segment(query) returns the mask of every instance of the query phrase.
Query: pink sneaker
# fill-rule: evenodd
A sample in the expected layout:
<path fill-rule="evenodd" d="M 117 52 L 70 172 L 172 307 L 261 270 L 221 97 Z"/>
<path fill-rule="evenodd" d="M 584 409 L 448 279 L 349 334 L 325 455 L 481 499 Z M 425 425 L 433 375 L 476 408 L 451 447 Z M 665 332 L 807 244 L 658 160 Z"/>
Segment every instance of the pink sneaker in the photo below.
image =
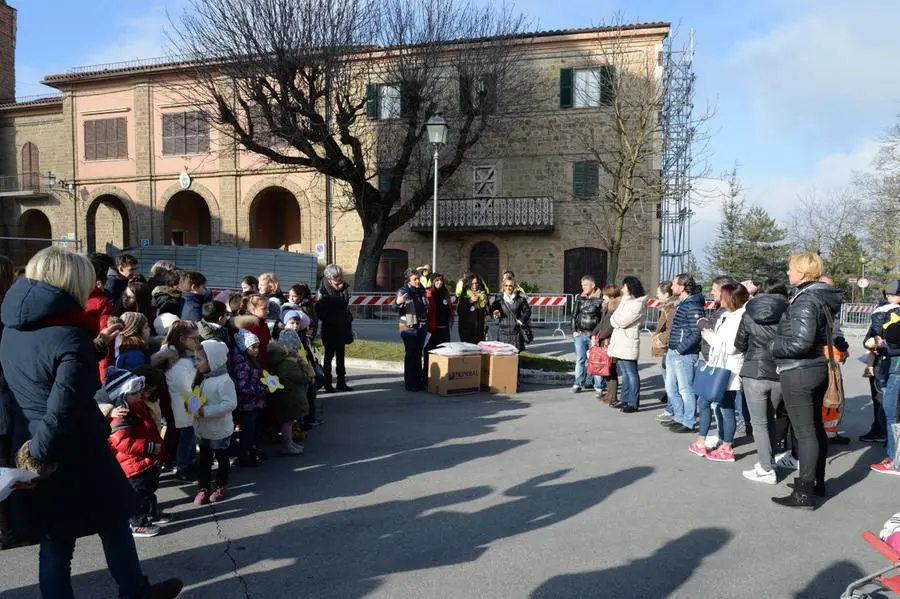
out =
<path fill-rule="evenodd" d="M 210 498 L 208 490 L 204 489 L 199 490 L 194 499 L 194 504 L 199 506 L 204 505 L 210 502 Z"/>
<path fill-rule="evenodd" d="M 215 503 L 221 501 L 225 499 L 227 490 L 226 487 L 217 487 L 214 491 L 209 497 L 209 502 Z"/>
<path fill-rule="evenodd" d="M 882 462 L 875 464 L 871 465 L 870 468 L 872 471 L 885 474 L 896 475 L 900 475 L 900 471 L 894 469 L 891 458 L 885 458 Z"/>
<path fill-rule="evenodd" d="M 712 451 L 708 452 L 706 456 L 709 460 L 717 462 L 734 462 L 735 458 L 733 450 L 720 447 Z"/>
<path fill-rule="evenodd" d="M 691 453 L 701 457 L 707 457 L 707 450 L 705 444 L 701 442 L 696 441 L 690 445 L 688 449 Z"/>

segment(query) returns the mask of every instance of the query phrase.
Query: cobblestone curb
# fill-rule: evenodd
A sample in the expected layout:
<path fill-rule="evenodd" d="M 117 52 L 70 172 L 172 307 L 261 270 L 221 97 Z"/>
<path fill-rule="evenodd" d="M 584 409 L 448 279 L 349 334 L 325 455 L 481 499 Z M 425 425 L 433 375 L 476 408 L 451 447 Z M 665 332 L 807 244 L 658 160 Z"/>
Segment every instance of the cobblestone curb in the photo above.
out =
<path fill-rule="evenodd" d="M 572 386 L 574 379 L 574 373 L 547 372 L 538 370 L 530 370 L 522 369 L 521 374 L 521 382 L 530 384 L 550 386 Z M 402 374 L 404 365 L 400 362 L 347 358 L 345 362 L 348 368 L 364 370 L 395 373 Z"/>

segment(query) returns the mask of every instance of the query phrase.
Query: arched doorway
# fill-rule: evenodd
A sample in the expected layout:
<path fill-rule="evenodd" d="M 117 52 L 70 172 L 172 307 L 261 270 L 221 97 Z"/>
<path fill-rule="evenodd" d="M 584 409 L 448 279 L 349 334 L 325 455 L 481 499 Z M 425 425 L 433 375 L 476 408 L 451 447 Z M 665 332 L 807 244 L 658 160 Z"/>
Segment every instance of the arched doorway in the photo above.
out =
<path fill-rule="evenodd" d="M 16 264 L 24 265 L 39 251 L 51 245 L 52 233 L 52 227 L 49 219 L 42 211 L 35 209 L 29 209 L 20 216 L 18 223 L 19 236 L 27 239 L 48 241 L 24 241 L 13 246 L 15 250 L 10 257 Z"/>
<path fill-rule="evenodd" d="M 395 249 L 384 249 L 378 267 L 375 291 L 388 292 L 394 292 L 404 283 L 403 278 L 404 271 L 409 267 L 408 252 L 403 250 Z"/>
<path fill-rule="evenodd" d="M 164 225 L 165 243 L 169 245 L 210 245 L 212 237 L 212 227 L 210 211 L 206 202 L 196 191 L 184 190 L 173 195 L 166 205 L 164 216 Z"/>
<path fill-rule="evenodd" d="M 40 175 L 39 152 L 38 147 L 33 142 L 28 142 L 23 145 L 21 153 L 21 162 L 22 166 L 21 181 L 22 190 L 38 190 L 40 183 Z"/>
<path fill-rule="evenodd" d="M 289 191 L 280 187 L 270 187 L 261 191 L 253 200 L 250 210 L 250 247 L 255 248 L 279 249 L 299 251 L 301 239 L 301 213 L 296 197 Z"/>
<path fill-rule="evenodd" d="M 606 251 L 591 247 L 581 247 L 566 250 L 564 254 L 564 293 L 571 294 L 578 294 L 582 292 L 581 285 L 581 277 L 589 273 L 595 277 L 599 288 L 607 285 L 607 275 L 608 255 Z"/>
<path fill-rule="evenodd" d="M 86 231 L 88 252 L 104 252 L 106 243 L 110 243 L 119 248 L 127 247 L 130 242 L 130 223 L 127 209 L 122 199 L 114 195 L 109 194 L 100 196 L 94 200 L 88 209 L 86 217 Z"/>
<path fill-rule="evenodd" d="M 475 244 L 472 248 L 470 252 L 469 268 L 471 272 L 480 276 L 488 287 L 492 292 L 499 291 L 500 268 L 499 267 L 499 251 L 496 245 L 490 242 L 484 241 Z"/>

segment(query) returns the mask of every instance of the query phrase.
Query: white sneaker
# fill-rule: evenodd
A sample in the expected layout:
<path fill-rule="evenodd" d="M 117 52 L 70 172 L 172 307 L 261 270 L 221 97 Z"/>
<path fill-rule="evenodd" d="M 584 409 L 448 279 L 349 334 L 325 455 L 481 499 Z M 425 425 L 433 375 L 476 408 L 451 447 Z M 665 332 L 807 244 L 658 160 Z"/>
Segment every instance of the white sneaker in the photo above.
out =
<path fill-rule="evenodd" d="M 582 391 L 582 387 L 578 385 L 573 385 L 571 389 L 571 392 L 576 394 L 581 392 Z"/>
<path fill-rule="evenodd" d="M 795 470 L 799 469 L 799 461 L 793 457 L 789 451 L 783 453 L 776 456 L 776 467 L 791 470 Z"/>
<path fill-rule="evenodd" d="M 288 447 L 282 449 L 280 453 L 284 456 L 295 456 L 303 454 L 303 449 L 291 443 Z"/>
<path fill-rule="evenodd" d="M 777 483 L 777 477 L 774 470 L 765 471 L 761 465 L 757 462 L 752 470 L 747 470 L 742 472 L 744 477 L 749 480 L 773 485 Z"/>

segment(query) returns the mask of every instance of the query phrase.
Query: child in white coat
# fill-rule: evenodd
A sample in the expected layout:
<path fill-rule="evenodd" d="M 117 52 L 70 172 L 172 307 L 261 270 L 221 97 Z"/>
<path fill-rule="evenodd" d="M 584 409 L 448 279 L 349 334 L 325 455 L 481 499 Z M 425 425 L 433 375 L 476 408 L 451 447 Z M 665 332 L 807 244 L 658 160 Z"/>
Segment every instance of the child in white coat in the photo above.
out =
<path fill-rule="evenodd" d="M 203 350 L 197 357 L 197 369 L 204 377 L 201 387 L 201 397 L 206 397 L 206 402 L 194 416 L 194 430 L 199 447 L 198 466 L 198 492 L 193 503 L 200 505 L 225 499 L 230 472 L 229 449 L 234 428 L 232 413 L 237 407 L 237 396 L 234 382 L 228 373 L 228 347 L 224 342 L 208 340 L 201 343 Z M 215 487 L 210 494 L 213 457 L 218 464 Z"/>

